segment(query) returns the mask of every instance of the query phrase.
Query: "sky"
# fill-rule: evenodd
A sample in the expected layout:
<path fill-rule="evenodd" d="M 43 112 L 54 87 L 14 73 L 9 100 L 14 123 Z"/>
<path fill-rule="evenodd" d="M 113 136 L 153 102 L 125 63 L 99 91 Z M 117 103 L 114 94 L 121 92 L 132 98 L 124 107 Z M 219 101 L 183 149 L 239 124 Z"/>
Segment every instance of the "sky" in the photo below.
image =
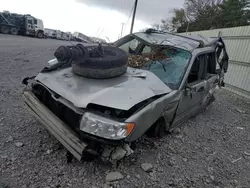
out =
<path fill-rule="evenodd" d="M 77 31 L 92 37 L 99 37 L 105 39 L 109 38 L 111 42 L 117 40 L 121 34 L 122 22 L 124 25 L 123 36 L 129 33 L 131 21 L 131 19 L 128 19 L 133 6 L 134 0 L 41 0 L 0 0 L 0 11 L 7 10 L 11 12 L 23 14 L 30 14 L 33 16 L 43 20 L 45 28 L 58 29 L 66 32 L 68 31 L 73 32 Z M 183 6 L 184 0 L 138 0 L 138 6 L 134 30 L 135 32 L 148 27 L 155 23 L 159 23 L 161 19 L 170 17 L 170 11 L 174 8 L 179 8 Z"/>

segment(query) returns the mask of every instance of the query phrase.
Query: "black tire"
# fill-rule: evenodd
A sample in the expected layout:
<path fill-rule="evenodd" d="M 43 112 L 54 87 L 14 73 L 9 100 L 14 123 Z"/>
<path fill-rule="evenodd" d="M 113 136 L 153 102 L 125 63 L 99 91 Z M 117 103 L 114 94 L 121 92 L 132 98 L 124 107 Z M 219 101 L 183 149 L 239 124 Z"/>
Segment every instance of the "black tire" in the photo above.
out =
<path fill-rule="evenodd" d="M 43 32 L 39 31 L 37 34 L 37 38 L 42 39 L 43 37 Z"/>
<path fill-rule="evenodd" d="M 156 123 L 146 132 L 146 135 L 149 137 L 159 137 L 159 138 L 163 137 L 166 132 L 169 128 L 168 126 L 167 128 L 165 122 L 163 118 L 159 118 L 161 119 L 158 119 Z"/>
<path fill-rule="evenodd" d="M 81 76 L 89 78 L 100 79 L 112 78 L 120 76 L 126 72 L 128 64 L 128 57 L 126 52 L 118 48 L 114 47 L 106 46 L 107 47 L 103 47 L 105 56 L 103 57 L 91 57 L 91 56 L 86 60 L 83 62 L 80 61 L 72 64 L 73 72 L 78 75 Z"/>
<path fill-rule="evenodd" d="M 18 29 L 16 27 L 12 27 L 10 30 L 10 33 L 13 35 L 17 35 L 18 33 Z"/>
<path fill-rule="evenodd" d="M 11 29 L 7 26 L 2 26 L 1 29 L 1 33 L 5 34 L 9 34 L 10 30 Z"/>

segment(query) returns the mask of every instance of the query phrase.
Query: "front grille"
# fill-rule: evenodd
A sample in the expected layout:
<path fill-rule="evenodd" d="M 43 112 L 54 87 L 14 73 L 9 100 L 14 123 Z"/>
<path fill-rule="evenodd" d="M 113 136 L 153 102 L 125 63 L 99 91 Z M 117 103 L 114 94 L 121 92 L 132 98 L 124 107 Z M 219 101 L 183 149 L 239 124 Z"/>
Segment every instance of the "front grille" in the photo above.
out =
<path fill-rule="evenodd" d="M 33 90 L 32 91 L 41 102 L 49 109 L 60 119 L 66 124 L 72 128 L 73 130 L 78 131 L 79 129 L 80 122 L 81 118 L 81 115 L 77 113 L 65 105 L 57 101 L 52 97 L 50 92 L 40 84 L 37 84 L 33 86 Z M 57 96 L 55 97 L 60 97 L 58 96 Z"/>
<path fill-rule="evenodd" d="M 94 136 L 90 134 L 80 131 L 79 126 L 80 128 L 80 123 L 82 116 L 82 115 L 76 113 L 76 112 L 65 105 L 55 100 L 51 95 L 51 94 L 46 88 L 39 84 L 37 84 L 32 87 L 32 91 L 39 100 L 62 121 L 78 134 L 79 138 L 90 145 L 97 147 L 95 143 L 105 143 L 113 145 L 119 145 L 121 141 L 115 141 L 102 138 Z M 53 96 L 56 97 L 60 97 L 59 95 L 57 96 Z M 98 148 L 101 145 L 99 144 Z"/>

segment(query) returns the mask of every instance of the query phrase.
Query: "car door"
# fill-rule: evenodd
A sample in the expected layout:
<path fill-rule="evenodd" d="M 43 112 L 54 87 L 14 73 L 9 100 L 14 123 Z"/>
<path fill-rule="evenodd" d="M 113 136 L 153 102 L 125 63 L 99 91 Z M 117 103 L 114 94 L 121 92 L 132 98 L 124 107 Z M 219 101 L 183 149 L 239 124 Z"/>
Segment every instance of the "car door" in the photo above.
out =
<path fill-rule="evenodd" d="M 206 60 L 206 54 L 202 54 L 202 55 L 197 56 L 195 60 L 189 73 L 189 75 L 186 81 L 186 87 L 181 91 L 182 93 L 179 104 L 176 114 L 176 117 L 174 121 L 173 126 L 175 126 L 183 122 L 192 116 L 198 113 L 201 108 L 201 105 L 203 102 L 207 88 L 207 81 L 204 77 L 205 66 Z"/>

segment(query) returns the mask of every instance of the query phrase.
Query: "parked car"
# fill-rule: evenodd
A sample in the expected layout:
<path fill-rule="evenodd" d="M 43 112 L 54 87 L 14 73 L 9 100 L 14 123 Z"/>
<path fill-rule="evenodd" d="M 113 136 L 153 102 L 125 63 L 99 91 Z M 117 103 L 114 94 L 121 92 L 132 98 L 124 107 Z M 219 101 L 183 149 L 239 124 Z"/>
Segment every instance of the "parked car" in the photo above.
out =
<path fill-rule="evenodd" d="M 55 54 L 57 58 L 49 61 L 49 65 L 35 77 L 24 79 L 23 83 L 27 85 L 23 92 L 24 100 L 33 113 L 58 140 L 79 160 L 90 154 L 100 156 L 104 159 L 118 160 L 132 153 L 131 145 L 145 134 L 149 136 L 161 136 L 165 131 L 173 129 L 179 126 L 189 118 L 197 114 L 205 107 L 214 101 L 214 91 L 217 86 L 224 86 L 224 75 L 227 71 L 228 63 L 228 55 L 222 38 L 207 38 L 199 36 L 184 36 L 152 30 L 128 35 L 115 42 L 111 46 L 81 45 L 69 47 L 60 47 Z"/>

